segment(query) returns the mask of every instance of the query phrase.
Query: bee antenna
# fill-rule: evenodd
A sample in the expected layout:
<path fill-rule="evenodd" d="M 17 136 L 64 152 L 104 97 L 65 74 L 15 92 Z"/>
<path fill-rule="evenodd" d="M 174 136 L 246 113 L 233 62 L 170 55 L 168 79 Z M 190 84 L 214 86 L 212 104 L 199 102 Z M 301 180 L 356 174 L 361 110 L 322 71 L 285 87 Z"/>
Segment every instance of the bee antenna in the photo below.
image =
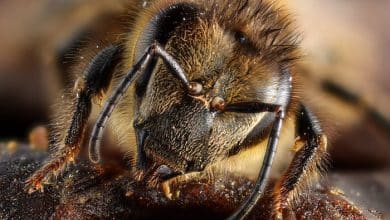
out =
<path fill-rule="evenodd" d="M 126 75 L 115 90 L 109 99 L 108 99 L 96 122 L 94 125 L 89 143 L 89 156 L 90 160 L 94 163 L 100 163 L 101 159 L 100 155 L 101 149 L 101 140 L 103 135 L 103 131 L 108 120 L 116 106 L 123 96 L 123 95 L 127 90 L 138 74 L 140 72 L 145 69 L 145 67 L 149 65 L 154 52 L 155 45 L 153 45 L 148 48 L 144 54 L 139 60 Z"/>
<path fill-rule="evenodd" d="M 103 131 L 106 125 L 108 120 L 111 115 L 117 104 L 121 99 L 131 84 L 137 77 L 140 73 L 144 71 L 146 67 L 150 64 L 153 57 L 157 56 L 162 58 L 165 64 L 166 64 L 172 69 L 171 73 L 177 77 L 181 82 L 183 86 L 189 94 L 194 95 L 199 95 L 203 92 L 203 88 L 201 84 L 196 82 L 189 82 L 187 75 L 184 71 L 172 56 L 166 51 L 156 42 L 149 47 L 144 54 L 139 60 L 126 75 L 113 92 L 110 98 L 108 99 L 95 124 L 92 131 L 91 136 L 89 143 L 89 156 L 90 160 L 94 163 L 100 163 L 101 159 L 101 140 L 103 135 Z"/>
<path fill-rule="evenodd" d="M 253 111 L 255 112 L 258 110 L 265 111 L 269 111 L 274 108 L 274 111 L 276 114 L 275 120 L 270 134 L 262 166 L 261 168 L 253 190 L 251 194 L 243 204 L 239 207 L 237 211 L 227 218 L 229 220 L 238 220 L 246 219 L 250 212 L 258 202 L 264 192 L 271 169 L 271 168 L 276 151 L 278 142 L 279 135 L 281 130 L 282 122 L 285 116 L 285 112 L 282 107 L 278 107 L 274 105 L 269 105 L 261 103 L 253 105 Z M 236 108 L 235 107 L 230 110 L 240 112 L 247 111 L 245 110 L 241 111 L 240 107 Z M 229 107 L 226 108 L 230 111 Z"/>
<path fill-rule="evenodd" d="M 172 69 L 172 73 L 180 80 L 183 86 L 187 91 L 189 93 L 192 95 L 199 95 L 203 93 L 203 88 L 201 84 L 196 82 L 189 82 L 187 74 L 184 71 L 181 67 L 171 55 L 160 46 L 158 44 L 156 47 L 156 54 L 161 57 L 166 64 Z"/>

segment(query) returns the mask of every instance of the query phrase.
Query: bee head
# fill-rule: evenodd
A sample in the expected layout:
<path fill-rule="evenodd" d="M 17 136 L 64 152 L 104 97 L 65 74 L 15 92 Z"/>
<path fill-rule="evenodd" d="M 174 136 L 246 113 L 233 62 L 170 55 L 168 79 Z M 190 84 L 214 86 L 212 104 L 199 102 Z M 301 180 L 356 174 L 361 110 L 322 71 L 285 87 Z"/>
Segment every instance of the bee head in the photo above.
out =
<path fill-rule="evenodd" d="M 262 140 L 274 117 L 273 113 L 241 113 L 224 111 L 225 105 L 243 102 L 271 103 L 285 107 L 289 104 L 291 93 L 291 80 L 288 67 L 295 54 L 295 35 L 289 29 L 288 25 L 272 8 L 261 1 L 238 1 L 221 5 L 213 3 L 179 3 L 167 5 L 152 12 L 148 22 L 140 21 L 141 31 L 136 35 L 138 40 L 129 42 L 128 47 L 133 60 L 140 58 L 147 47 L 155 42 L 159 43 L 175 60 L 185 72 L 189 81 L 201 85 L 202 92 L 195 95 L 189 93 L 172 73 L 172 69 L 160 59 L 154 58 L 143 74 L 135 82 L 135 97 L 134 126 L 137 138 L 138 152 L 137 164 L 140 169 L 151 163 L 164 164 L 175 173 L 181 174 L 196 171 L 201 171 L 212 164 L 237 153 L 242 149 Z"/>

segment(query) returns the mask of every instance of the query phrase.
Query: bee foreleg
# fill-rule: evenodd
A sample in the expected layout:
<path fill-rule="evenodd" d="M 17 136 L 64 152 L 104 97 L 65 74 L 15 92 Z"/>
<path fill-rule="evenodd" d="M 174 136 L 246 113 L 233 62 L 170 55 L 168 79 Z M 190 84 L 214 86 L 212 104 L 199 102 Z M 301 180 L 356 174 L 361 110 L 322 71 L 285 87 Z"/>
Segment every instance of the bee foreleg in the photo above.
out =
<path fill-rule="evenodd" d="M 73 114 L 65 138 L 57 141 L 62 143 L 54 143 L 59 146 L 59 147 L 48 162 L 31 176 L 26 182 L 26 186 L 29 193 L 31 193 L 37 190 L 43 190 L 43 181 L 46 181 L 50 177 L 62 171 L 67 164 L 72 161 L 78 154 L 80 150 L 87 122 L 91 112 L 93 98 L 98 98 L 107 90 L 112 78 L 113 72 L 113 68 L 118 64 L 119 47 L 115 46 L 111 46 L 104 49 L 95 56 L 85 71 L 82 79 L 76 81 L 77 85 L 76 94 L 76 100 L 73 107 Z"/>
<path fill-rule="evenodd" d="M 277 219 L 283 219 L 283 211 L 286 206 L 296 195 L 296 194 L 301 188 L 310 183 L 313 177 L 318 177 L 318 176 L 324 168 L 323 163 L 326 156 L 327 139 L 321 129 L 318 121 L 315 115 L 309 110 L 305 106 L 301 105 L 300 110 L 297 116 L 297 124 L 296 131 L 298 140 L 295 144 L 304 143 L 296 152 L 289 167 L 286 172 L 278 182 L 275 187 L 274 192 L 274 217 Z"/>
<path fill-rule="evenodd" d="M 165 181 L 161 183 L 161 187 L 164 194 L 166 198 L 170 200 L 179 198 L 180 193 L 179 189 L 174 192 L 172 192 L 172 186 L 179 184 L 182 184 L 187 183 L 196 179 L 199 178 L 199 179 L 203 177 L 203 174 L 200 172 L 191 172 L 193 173 L 189 173 L 181 175 Z"/>

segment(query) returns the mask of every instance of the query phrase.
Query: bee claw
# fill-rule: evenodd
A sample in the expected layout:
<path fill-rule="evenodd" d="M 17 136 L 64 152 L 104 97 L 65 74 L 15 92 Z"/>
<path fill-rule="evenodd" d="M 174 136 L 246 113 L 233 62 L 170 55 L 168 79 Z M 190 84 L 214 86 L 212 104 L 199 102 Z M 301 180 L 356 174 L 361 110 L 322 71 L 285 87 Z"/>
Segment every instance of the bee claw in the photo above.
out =
<path fill-rule="evenodd" d="M 44 192 L 44 188 L 42 184 L 40 183 L 36 183 L 38 182 L 33 183 L 33 181 L 29 180 L 28 180 L 24 183 L 26 184 L 24 188 L 25 192 L 28 192 L 26 193 L 31 194 L 37 191 L 40 191 L 42 193 Z"/>
<path fill-rule="evenodd" d="M 36 191 L 40 191 L 42 194 L 44 191 L 44 185 L 48 183 L 47 180 L 48 177 L 38 173 L 39 174 L 34 175 L 27 179 L 24 183 L 25 184 L 24 191 L 29 194 L 31 194 L 35 192 Z"/>
<path fill-rule="evenodd" d="M 29 185 L 27 185 L 24 187 L 24 191 L 28 194 L 31 194 L 35 192 L 37 190 L 35 188 Z"/>
<path fill-rule="evenodd" d="M 162 190 L 165 196 L 168 200 L 172 200 L 173 199 L 173 195 L 171 191 L 170 186 L 168 182 L 164 182 L 161 184 Z"/>
<path fill-rule="evenodd" d="M 180 196 L 180 190 L 176 190 L 178 191 L 175 191 L 175 199 L 178 199 Z"/>

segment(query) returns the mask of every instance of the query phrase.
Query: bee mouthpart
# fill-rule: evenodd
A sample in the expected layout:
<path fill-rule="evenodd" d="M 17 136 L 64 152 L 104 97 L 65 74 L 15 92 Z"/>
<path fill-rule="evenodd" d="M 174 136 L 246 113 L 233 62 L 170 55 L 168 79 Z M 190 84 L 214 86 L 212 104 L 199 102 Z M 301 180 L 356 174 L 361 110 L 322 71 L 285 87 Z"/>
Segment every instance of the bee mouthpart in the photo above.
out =
<path fill-rule="evenodd" d="M 149 188 L 157 188 L 162 184 L 165 182 L 168 182 L 173 179 L 183 174 L 179 172 L 174 172 L 172 169 L 165 165 L 161 165 L 159 166 L 155 164 L 153 164 L 146 169 L 144 170 L 138 170 L 133 173 L 133 177 L 134 179 L 139 185 L 148 187 Z"/>
<path fill-rule="evenodd" d="M 172 169 L 165 165 L 162 165 L 158 167 L 155 172 L 156 176 L 157 177 L 161 180 L 164 181 L 175 177 L 181 174 L 182 173 L 176 172 L 175 173 Z"/>

